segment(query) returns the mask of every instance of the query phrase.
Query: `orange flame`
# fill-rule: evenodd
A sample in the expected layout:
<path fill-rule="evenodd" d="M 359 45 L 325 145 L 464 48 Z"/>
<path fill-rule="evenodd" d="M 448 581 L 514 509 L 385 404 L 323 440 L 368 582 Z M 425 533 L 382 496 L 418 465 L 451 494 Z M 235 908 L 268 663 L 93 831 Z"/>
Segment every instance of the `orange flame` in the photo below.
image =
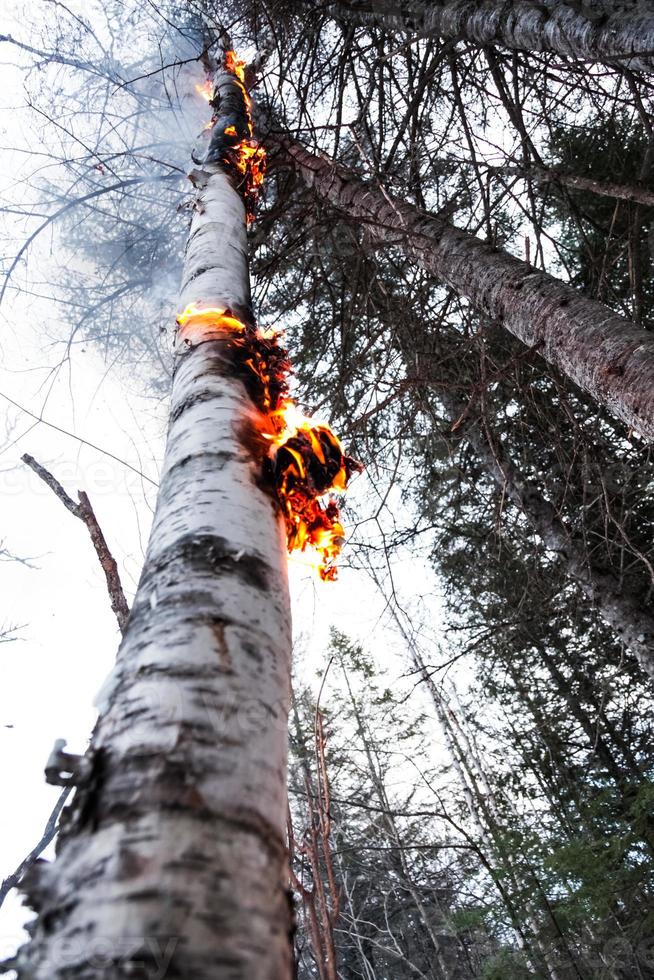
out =
<path fill-rule="evenodd" d="M 305 563 L 316 569 L 323 580 L 332 580 L 337 577 L 336 562 L 344 542 L 345 534 L 339 518 L 339 509 L 331 494 L 345 489 L 350 475 L 349 462 L 337 438 L 328 426 L 319 424 L 304 416 L 298 426 L 294 420 L 289 426 L 287 418 L 295 419 L 299 413 L 294 403 L 289 400 L 281 413 L 285 418 L 284 425 L 272 439 L 278 494 L 286 522 L 288 553 L 301 552 Z"/>
<path fill-rule="evenodd" d="M 210 327 L 227 332 L 242 332 L 246 330 L 246 326 L 227 309 L 216 307 L 204 307 L 195 303 L 191 303 L 177 317 L 178 326 L 185 328 L 184 333 L 186 338 L 191 339 L 190 334 L 203 331 Z"/>
<path fill-rule="evenodd" d="M 264 182 L 266 166 L 266 151 L 254 140 L 243 140 L 234 147 L 234 161 L 239 172 L 246 176 L 248 193 L 256 194 Z"/>
<path fill-rule="evenodd" d="M 336 501 L 331 496 L 333 491 L 345 491 L 351 472 L 359 466 L 346 456 L 339 441 L 328 425 L 315 421 L 302 413 L 293 399 L 286 394 L 286 376 L 290 370 L 285 351 L 279 343 L 281 332 L 247 325 L 226 308 L 191 303 L 176 317 L 184 341 L 199 343 L 210 338 L 213 330 L 230 335 L 233 348 L 239 352 L 240 361 L 257 382 L 257 401 L 262 410 L 260 432 L 269 447 L 263 454 L 274 484 L 277 496 L 285 521 L 289 554 L 301 553 L 300 563 L 315 569 L 323 580 L 334 580 L 337 576 L 336 563 L 345 537 Z"/>
<path fill-rule="evenodd" d="M 245 60 L 238 58 L 235 51 L 230 50 L 226 52 L 225 59 L 225 68 L 236 76 L 242 84 L 245 82 L 245 72 L 246 64 Z"/>
<path fill-rule="evenodd" d="M 328 425 L 316 421 L 303 414 L 288 394 L 287 379 L 290 369 L 286 351 L 280 344 L 280 331 L 263 329 L 243 323 L 229 309 L 192 303 L 177 316 L 182 340 L 198 343 L 211 338 L 212 330 L 229 335 L 231 344 L 249 377 L 255 379 L 256 392 L 254 399 L 261 410 L 261 435 L 268 445 L 263 461 L 271 477 L 285 521 L 289 554 L 300 554 L 301 564 L 315 568 L 323 581 L 337 578 L 336 562 L 345 538 L 337 502 L 330 494 L 344 491 L 352 473 L 361 466 L 345 455 L 341 444 Z M 251 103 L 244 83 L 246 63 L 230 50 L 225 55 L 225 69 L 233 74 L 244 97 L 249 137 L 225 148 L 225 158 L 241 175 L 248 224 L 253 218 L 253 207 L 265 176 L 266 152 L 253 137 Z M 195 88 L 207 101 L 212 99 L 213 85 L 208 82 Z M 225 137 L 238 138 L 237 126 L 229 125 L 223 131 Z"/>
<path fill-rule="evenodd" d="M 316 569 L 323 580 L 334 580 L 337 575 L 335 563 L 340 553 L 345 537 L 336 502 L 331 497 L 332 491 L 345 491 L 352 470 L 358 466 L 345 455 L 339 440 L 328 426 L 304 415 L 291 398 L 283 398 L 280 407 L 269 413 L 275 429 L 274 434 L 266 436 L 272 443 L 271 457 L 275 463 L 278 493 L 286 521 L 288 552 L 300 551 L 304 557 L 301 563 Z"/>
<path fill-rule="evenodd" d="M 252 222 L 254 207 L 264 181 L 266 166 L 266 152 L 253 137 L 254 130 L 251 112 L 252 104 L 244 83 L 246 62 L 238 57 L 235 52 L 230 50 L 225 54 L 225 70 L 230 72 L 235 76 L 235 80 L 242 93 L 246 112 L 247 137 L 228 147 L 228 158 L 243 177 L 243 190 L 248 224 Z M 208 80 L 195 86 L 197 92 L 208 101 L 212 101 L 213 83 Z M 230 124 L 222 131 L 225 137 L 239 137 L 235 124 Z M 205 132 L 211 130 L 216 123 L 213 117 L 204 127 Z"/>

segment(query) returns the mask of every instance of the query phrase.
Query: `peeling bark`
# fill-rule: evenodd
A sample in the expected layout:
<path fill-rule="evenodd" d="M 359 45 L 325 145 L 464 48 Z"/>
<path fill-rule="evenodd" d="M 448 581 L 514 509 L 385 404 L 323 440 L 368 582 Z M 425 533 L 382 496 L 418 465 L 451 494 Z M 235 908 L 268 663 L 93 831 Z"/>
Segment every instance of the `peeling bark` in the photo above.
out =
<path fill-rule="evenodd" d="M 61 831 L 55 863 L 41 865 L 24 887 L 29 901 L 39 914 L 31 941 L 19 953 L 15 967 L 21 980 L 110 980 L 163 977 L 174 980 L 289 980 L 292 973 L 292 923 L 285 842 L 287 721 L 290 687 L 290 624 L 285 533 L 279 509 L 262 483 L 256 408 L 235 369 L 227 335 L 221 329 L 196 323 L 180 331 L 166 451 L 157 505 L 143 572 L 113 674 L 101 693 L 100 715 L 73 803 Z M 185 259 L 180 309 L 193 302 L 228 310 L 247 321 L 251 319 L 244 204 L 220 162 L 204 164 Z"/>
<path fill-rule="evenodd" d="M 454 227 L 438 215 L 432 215 L 364 181 L 325 155 L 314 154 L 289 136 L 269 135 L 268 144 L 278 152 L 280 163 L 290 167 L 322 198 L 363 225 L 376 240 L 402 249 L 435 277 L 469 300 L 478 313 L 500 324 L 530 348 L 537 350 L 544 358 L 647 441 L 654 441 L 654 336 L 579 291 L 465 231 Z"/>
<path fill-rule="evenodd" d="M 520 0 L 501 2 L 494 0 L 447 0 L 441 3 L 407 2 L 399 3 L 394 0 L 345 0 L 328 5 L 328 11 L 335 16 L 353 23 L 424 36 L 437 35 L 446 40 L 466 40 L 479 45 L 498 45 L 529 52 L 550 52 L 579 61 L 606 63 L 637 71 L 650 72 L 654 70 L 654 14 L 651 9 L 634 9 L 597 16 L 590 11 L 581 11 L 573 4 L 549 0 L 539 3 Z"/>

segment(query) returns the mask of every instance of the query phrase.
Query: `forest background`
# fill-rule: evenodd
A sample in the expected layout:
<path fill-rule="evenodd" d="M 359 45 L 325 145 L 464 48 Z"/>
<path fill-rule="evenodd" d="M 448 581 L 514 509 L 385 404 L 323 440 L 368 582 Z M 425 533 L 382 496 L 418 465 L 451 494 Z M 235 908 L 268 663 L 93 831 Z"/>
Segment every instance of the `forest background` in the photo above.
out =
<path fill-rule="evenodd" d="M 285 326 L 301 404 L 329 420 L 366 470 L 353 484 L 345 510 L 349 538 L 337 583 L 320 583 L 295 568 L 296 677 L 291 790 L 301 922 L 297 948 L 302 976 L 324 976 L 331 947 L 340 976 L 652 977 L 651 681 L 643 670 L 642 620 L 627 635 L 606 619 L 607 576 L 616 580 L 627 611 L 649 608 L 653 581 L 651 455 L 646 442 L 451 289 L 436 283 L 399 241 L 380 245 L 374 226 L 354 218 L 271 158 L 270 177 L 250 241 L 261 322 Z M 147 536 L 165 426 L 171 331 L 190 193 L 184 174 L 208 110 L 195 88 L 204 78 L 192 27 L 195 6 L 45 3 L 11 8 L 4 43 L 4 187 L 3 394 L 6 436 L 2 451 L 3 509 L 3 760 L 15 805 L 5 811 L 3 867 L 8 874 L 37 839 L 57 794 L 39 775 L 55 737 L 81 750 L 93 720 L 92 699 L 110 665 L 117 636 L 103 581 L 84 531 L 18 458 L 29 451 L 70 489 L 89 492 L 129 593 L 133 593 Z M 272 125 L 344 164 L 379 190 L 430 210 L 574 286 L 649 331 L 652 321 L 652 167 L 651 76 L 638 66 L 588 62 L 556 51 L 530 51 L 436 35 L 395 21 L 384 3 L 223 5 L 214 12 L 245 57 L 266 54 L 255 95 L 274 112 Z M 322 755 L 313 750 L 319 690 L 333 805 L 329 841 L 313 839 Z M 13 892 L 3 907 L 5 951 L 12 952 L 23 913 Z M 630 4 L 582 4 L 589 23 L 630 10 Z M 330 868 L 336 868 L 340 901 L 330 891 Z"/>

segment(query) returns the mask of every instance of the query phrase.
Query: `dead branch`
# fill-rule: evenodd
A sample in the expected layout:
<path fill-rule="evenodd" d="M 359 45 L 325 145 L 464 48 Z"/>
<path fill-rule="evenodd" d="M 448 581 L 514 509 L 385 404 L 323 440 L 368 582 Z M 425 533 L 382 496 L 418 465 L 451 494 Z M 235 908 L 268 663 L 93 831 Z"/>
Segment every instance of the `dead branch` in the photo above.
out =
<path fill-rule="evenodd" d="M 104 572 L 112 608 L 117 619 L 120 630 L 124 632 L 129 614 L 129 609 L 120 578 L 117 564 L 110 551 L 107 543 L 96 517 L 87 494 L 83 491 L 78 491 L 79 504 L 75 502 L 51 473 L 40 464 L 29 454 L 23 454 L 22 459 L 53 492 L 69 511 L 86 525 L 99 561 Z"/>
<path fill-rule="evenodd" d="M 18 886 L 25 873 L 33 864 L 53 839 L 58 829 L 59 817 L 73 786 L 65 786 L 60 794 L 47 822 L 42 836 L 35 846 L 21 862 L 12 874 L 5 878 L 0 886 L 0 908 L 8 893 L 14 888 Z"/>

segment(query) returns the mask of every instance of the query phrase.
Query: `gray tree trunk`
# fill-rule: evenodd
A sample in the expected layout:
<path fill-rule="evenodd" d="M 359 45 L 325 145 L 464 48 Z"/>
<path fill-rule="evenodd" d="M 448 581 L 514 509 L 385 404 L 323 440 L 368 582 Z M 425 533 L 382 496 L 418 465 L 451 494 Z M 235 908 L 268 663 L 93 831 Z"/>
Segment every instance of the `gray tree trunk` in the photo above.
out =
<path fill-rule="evenodd" d="M 488 172 L 498 175 L 515 176 L 523 178 L 533 178 L 538 184 L 557 184 L 574 190 L 592 193 L 599 196 L 641 204 L 647 207 L 654 207 L 654 192 L 648 190 L 635 185 L 627 185 L 596 181 L 590 178 L 557 170 L 553 168 L 547 168 L 534 165 L 523 167 L 509 165 L 503 166 L 483 165 Z"/>
<path fill-rule="evenodd" d="M 472 420 L 465 420 L 458 429 L 470 443 L 489 474 L 526 519 L 542 540 L 546 548 L 558 556 L 570 578 L 576 582 L 601 616 L 638 660 L 644 671 L 654 678 L 654 615 L 639 598 L 624 592 L 617 577 L 611 569 L 601 568 L 589 558 L 584 540 L 567 528 L 552 503 L 544 497 L 538 488 L 523 477 L 497 440 L 493 440 L 482 424 Z M 462 417 L 466 407 L 444 392 L 441 396 L 448 413 L 454 421 Z"/>
<path fill-rule="evenodd" d="M 282 163 L 292 168 L 317 194 L 353 219 L 360 221 L 376 240 L 402 249 L 435 277 L 466 298 L 481 315 L 501 324 L 530 348 L 536 349 L 544 358 L 646 440 L 654 441 L 654 336 L 568 285 L 482 240 L 366 182 L 322 154 L 314 154 L 290 137 L 269 135 L 268 142 L 278 153 Z"/>
<path fill-rule="evenodd" d="M 606 63 L 648 73 L 654 70 L 654 12 L 644 6 L 625 11 L 595 14 L 590 6 L 585 11 L 580 4 L 548 0 L 538 3 L 521 0 L 502 2 L 495 0 L 446 0 L 442 3 L 400 2 L 393 0 L 342 0 L 327 7 L 330 13 L 354 23 L 425 36 L 437 35 L 446 40 L 466 40 L 479 45 L 498 45 L 529 52 L 550 52 L 580 61 Z"/>
<path fill-rule="evenodd" d="M 139 977 L 193 980 L 290 980 L 292 973 L 292 913 L 289 899 L 285 840 L 287 723 L 291 644 L 285 533 L 279 509 L 260 484 L 261 460 L 255 437 L 257 410 L 234 368 L 228 332 L 218 319 L 191 317 L 180 331 L 161 484 L 144 568 L 114 672 L 102 694 L 99 721 L 85 757 L 54 760 L 50 770 L 69 770 L 77 791 L 52 864 L 44 863 L 25 889 L 39 915 L 32 940 L 19 952 L 16 966 L 20 980 L 134 980 Z M 208 163 L 194 175 L 199 191 L 186 252 L 180 310 L 193 303 L 230 311 L 243 320 L 251 316 L 244 203 L 220 163 Z M 220 83 L 229 90 L 231 75 Z"/>

